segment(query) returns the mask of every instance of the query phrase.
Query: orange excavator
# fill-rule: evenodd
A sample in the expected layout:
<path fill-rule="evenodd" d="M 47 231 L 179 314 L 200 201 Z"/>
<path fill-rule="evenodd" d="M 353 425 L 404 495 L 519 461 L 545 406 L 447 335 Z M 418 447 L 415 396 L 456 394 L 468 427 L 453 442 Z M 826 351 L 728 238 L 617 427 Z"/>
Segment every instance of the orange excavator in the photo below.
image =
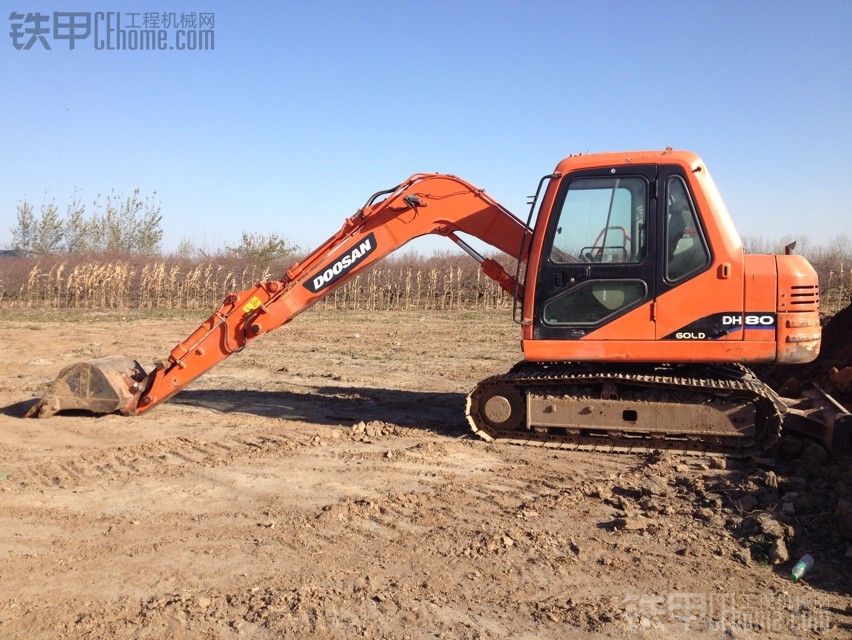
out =
<path fill-rule="evenodd" d="M 554 172 L 541 177 L 525 223 L 478 188 L 453 175 L 416 173 L 394 188 L 376 192 L 332 237 L 277 279 L 228 295 L 217 310 L 149 372 L 131 358 L 113 356 L 67 366 L 27 415 L 45 417 L 65 409 L 82 409 L 97 413 L 142 414 L 174 395 L 221 360 L 285 324 L 351 278 L 416 237 L 431 234 L 446 236 L 478 262 L 483 272 L 514 297 L 513 317 L 521 328 L 524 359 L 507 372 L 481 381 L 467 398 L 467 419 L 479 437 L 567 448 L 622 450 L 669 448 L 748 454 L 765 451 L 778 440 L 786 416 L 797 415 L 826 444 L 837 438 L 835 417 L 827 421 L 825 403 L 783 400 L 741 363 L 807 363 L 817 357 L 821 339 L 817 274 L 808 262 L 799 255 L 747 255 L 704 161 L 690 151 L 656 151 L 573 155 L 559 162 Z M 511 274 L 496 260 L 481 256 L 460 234 L 473 236 L 513 258 L 517 268 Z"/>

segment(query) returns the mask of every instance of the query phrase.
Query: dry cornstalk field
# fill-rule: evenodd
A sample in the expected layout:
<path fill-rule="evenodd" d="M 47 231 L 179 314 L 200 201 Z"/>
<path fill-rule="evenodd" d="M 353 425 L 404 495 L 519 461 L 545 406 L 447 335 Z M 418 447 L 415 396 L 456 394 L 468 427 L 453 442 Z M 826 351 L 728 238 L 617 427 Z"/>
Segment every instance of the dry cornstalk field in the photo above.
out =
<path fill-rule="evenodd" d="M 269 270 L 251 266 L 236 270 L 210 263 L 185 266 L 158 261 L 136 266 L 128 262 L 84 262 L 71 266 L 63 262 L 47 267 L 37 263 L 29 271 L 24 281 L 17 287 L 0 273 L 0 305 L 5 307 L 91 309 L 213 309 L 231 291 L 244 289 L 274 276 Z M 484 310 L 509 308 L 512 298 L 474 266 L 465 267 L 444 265 L 430 268 L 379 267 L 356 277 L 332 293 L 318 304 L 322 309 L 379 310 Z"/>
<path fill-rule="evenodd" d="M 200 263 L 161 260 L 145 262 L 117 259 L 113 260 L 40 261 L 11 269 L 0 261 L 0 307 L 46 309 L 167 309 L 202 310 L 215 308 L 228 293 L 247 288 L 260 281 L 278 277 L 285 267 L 278 265 L 273 269 L 255 266 L 212 262 Z M 407 263 L 403 260 L 378 267 L 356 277 L 317 304 L 322 309 L 377 310 L 475 310 L 506 309 L 511 307 L 511 297 L 471 263 L 448 258 L 439 258 Z M 822 310 L 831 315 L 848 304 L 852 295 L 852 268 L 841 259 L 816 265 L 820 280 Z"/>

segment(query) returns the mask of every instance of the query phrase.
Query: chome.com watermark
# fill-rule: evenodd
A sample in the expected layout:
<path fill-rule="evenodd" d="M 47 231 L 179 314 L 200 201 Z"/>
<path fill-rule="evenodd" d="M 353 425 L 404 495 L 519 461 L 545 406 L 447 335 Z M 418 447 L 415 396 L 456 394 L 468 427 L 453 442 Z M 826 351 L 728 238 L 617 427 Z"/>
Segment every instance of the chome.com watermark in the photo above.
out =
<path fill-rule="evenodd" d="M 647 627 L 663 631 L 679 630 L 683 632 L 722 632 L 733 629 L 741 629 L 782 634 L 792 630 L 820 633 L 832 627 L 826 598 L 811 595 L 785 596 L 770 593 L 696 592 L 670 592 L 664 595 L 658 594 L 626 593 L 623 600 L 624 613 L 629 627 L 636 629 Z"/>
<path fill-rule="evenodd" d="M 94 49 L 100 51 L 143 51 L 158 50 L 201 51 L 214 49 L 214 33 L 215 21 L 213 12 L 84 12 L 60 11 L 49 13 L 12 11 L 9 16 L 11 44 L 15 49 L 23 51 L 35 49 L 51 50 L 62 41 L 68 42 L 68 50 L 74 50 L 78 42 L 90 42 Z"/>

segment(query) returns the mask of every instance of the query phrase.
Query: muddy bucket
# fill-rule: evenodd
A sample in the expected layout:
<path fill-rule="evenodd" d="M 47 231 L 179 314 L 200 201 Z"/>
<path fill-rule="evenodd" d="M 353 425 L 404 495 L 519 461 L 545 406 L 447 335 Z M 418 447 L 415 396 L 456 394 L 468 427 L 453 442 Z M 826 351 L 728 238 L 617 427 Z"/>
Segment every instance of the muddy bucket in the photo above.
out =
<path fill-rule="evenodd" d="M 76 363 L 63 369 L 41 398 L 28 411 L 26 416 L 44 418 L 65 410 L 81 410 L 97 414 L 107 414 L 117 412 L 127 415 L 134 413 L 139 395 L 147 375 L 141 365 L 133 359 L 122 356 L 108 356 L 88 361 Z"/>

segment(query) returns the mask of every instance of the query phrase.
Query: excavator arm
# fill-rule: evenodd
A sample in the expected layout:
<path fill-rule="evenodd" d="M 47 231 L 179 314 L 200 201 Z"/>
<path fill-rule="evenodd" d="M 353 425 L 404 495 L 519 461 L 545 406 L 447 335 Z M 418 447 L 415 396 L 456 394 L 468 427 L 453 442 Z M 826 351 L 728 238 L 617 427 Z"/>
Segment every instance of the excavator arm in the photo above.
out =
<path fill-rule="evenodd" d="M 439 174 L 415 174 L 396 187 L 375 193 L 357 213 L 346 220 L 341 229 L 299 263 L 293 265 L 280 280 L 261 282 L 250 288 L 229 294 L 218 309 L 148 374 L 132 359 L 115 356 L 73 365 L 63 370 L 46 394 L 31 409 L 27 415 L 45 417 L 64 409 L 83 409 L 99 413 L 141 414 L 174 395 L 226 357 L 246 347 L 251 341 L 289 322 L 300 313 L 373 264 L 413 239 L 428 234 L 444 235 L 455 242 L 479 262 L 484 273 L 513 296 L 516 290 L 515 279 L 494 260 L 483 257 L 458 237 L 457 232 L 469 233 L 514 258 L 525 261 L 520 248 L 530 246 L 527 227 L 515 216 L 480 189 L 455 176 Z"/>

